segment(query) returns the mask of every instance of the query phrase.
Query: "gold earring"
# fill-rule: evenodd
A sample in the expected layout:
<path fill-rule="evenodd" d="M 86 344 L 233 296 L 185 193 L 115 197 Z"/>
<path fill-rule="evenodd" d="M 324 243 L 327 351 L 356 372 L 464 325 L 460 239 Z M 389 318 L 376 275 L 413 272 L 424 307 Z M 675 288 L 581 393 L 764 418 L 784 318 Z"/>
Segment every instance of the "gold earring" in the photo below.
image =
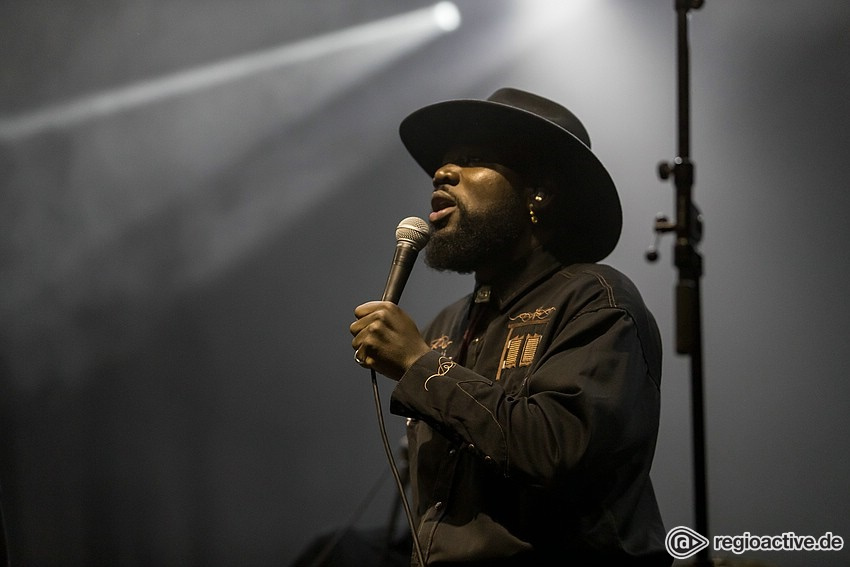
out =
<path fill-rule="evenodd" d="M 532 224 L 536 224 L 540 221 L 536 214 L 534 208 L 534 203 L 535 202 L 539 203 L 543 201 L 543 197 L 539 192 L 534 196 L 534 202 L 528 203 L 528 207 L 530 219 Z"/>
<path fill-rule="evenodd" d="M 533 202 L 529 202 L 528 205 L 528 209 L 531 223 L 533 224 L 537 224 L 539 220 L 535 213 L 534 206 Z"/>

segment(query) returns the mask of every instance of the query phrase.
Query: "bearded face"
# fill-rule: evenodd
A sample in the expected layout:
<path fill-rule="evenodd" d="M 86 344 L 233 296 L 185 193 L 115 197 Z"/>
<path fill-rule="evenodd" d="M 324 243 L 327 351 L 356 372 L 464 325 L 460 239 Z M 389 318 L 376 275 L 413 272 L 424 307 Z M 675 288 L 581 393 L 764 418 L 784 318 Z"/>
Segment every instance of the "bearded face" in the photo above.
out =
<path fill-rule="evenodd" d="M 452 271 L 460 273 L 471 273 L 482 267 L 504 260 L 528 228 L 528 217 L 522 196 L 515 190 L 503 192 L 500 200 L 486 203 L 479 203 L 474 207 L 466 200 L 457 199 L 456 208 L 451 218 L 434 225 L 431 238 L 425 250 L 426 254 L 425 259 L 426 265 L 439 271 Z"/>

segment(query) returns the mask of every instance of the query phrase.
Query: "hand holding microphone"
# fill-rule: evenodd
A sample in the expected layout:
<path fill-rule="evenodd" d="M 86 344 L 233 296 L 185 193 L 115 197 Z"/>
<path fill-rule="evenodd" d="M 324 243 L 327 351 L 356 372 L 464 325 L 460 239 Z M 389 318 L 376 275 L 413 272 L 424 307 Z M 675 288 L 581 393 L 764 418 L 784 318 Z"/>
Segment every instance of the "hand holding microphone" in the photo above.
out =
<path fill-rule="evenodd" d="M 358 306 L 354 312 L 357 319 L 349 328 L 353 336 L 352 345 L 355 351 L 355 360 L 362 366 L 370 368 L 396 381 L 421 355 L 430 350 L 412 319 L 396 305 L 412 270 L 418 253 L 427 243 L 430 237 L 430 229 L 425 221 L 416 217 L 408 217 L 401 221 L 396 230 L 396 249 L 381 301 L 373 301 Z"/>

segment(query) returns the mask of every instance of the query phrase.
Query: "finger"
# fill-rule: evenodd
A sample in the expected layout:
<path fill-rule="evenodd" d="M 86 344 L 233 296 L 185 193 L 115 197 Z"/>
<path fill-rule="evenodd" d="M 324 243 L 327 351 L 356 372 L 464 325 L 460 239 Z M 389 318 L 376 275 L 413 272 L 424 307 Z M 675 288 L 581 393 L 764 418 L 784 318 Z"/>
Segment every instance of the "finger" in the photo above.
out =
<path fill-rule="evenodd" d="M 355 338 L 364 327 L 365 325 L 362 320 L 363 319 L 358 319 L 351 323 L 350 328 L 350 332 Z"/>
<path fill-rule="evenodd" d="M 354 314 L 358 319 L 363 317 L 373 312 L 380 307 L 381 302 L 377 301 L 372 301 L 361 304 L 354 309 Z"/>
<path fill-rule="evenodd" d="M 356 336 L 361 331 L 368 325 L 370 321 L 369 316 L 375 311 L 374 302 L 368 302 L 355 308 L 354 313 L 356 320 L 352 322 L 349 329 L 351 334 Z"/>
<path fill-rule="evenodd" d="M 368 353 L 375 348 L 374 343 L 374 338 L 368 329 L 362 329 L 354 335 L 351 344 L 353 350 L 358 353 L 359 360 L 364 360 L 368 357 Z"/>
<path fill-rule="evenodd" d="M 354 321 L 350 326 L 350 333 L 355 336 L 361 335 L 365 337 L 375 330 L 374 324 L 380 322 L 381 317 L 378 312 L 371 312 Z"/>
<path fill-rule="evenodd" d="M 383 311 L 391 312 L 399 308 L 397 305 L 391 302 L 385 301 L 370 301 L 356 307 L 354 311 L 356 317 L 362 318 L 372 313 Z"/>

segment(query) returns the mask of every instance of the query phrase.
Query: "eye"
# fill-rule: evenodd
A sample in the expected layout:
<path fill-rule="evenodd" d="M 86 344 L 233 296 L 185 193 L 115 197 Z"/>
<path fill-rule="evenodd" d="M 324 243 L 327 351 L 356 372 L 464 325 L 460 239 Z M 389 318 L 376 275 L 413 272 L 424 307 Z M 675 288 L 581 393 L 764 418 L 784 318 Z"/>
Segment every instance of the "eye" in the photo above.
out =
<path fill-rule="evenodd" d="M 472 154 L 474 155 L 459 156 L 455 161 L 459 166 L 464 167 L 472 167 L 481 166 L 490 162 L 482 156 Z"/>
<path fill-rule="evenodd" d="M 496 156 L 486 149 L 470 148 L 463 148 L 447 153 L 444 157 L 445 163 L 449 163 L 454 164 L 460 167 L 489 167 L 498 162 Z"/>

